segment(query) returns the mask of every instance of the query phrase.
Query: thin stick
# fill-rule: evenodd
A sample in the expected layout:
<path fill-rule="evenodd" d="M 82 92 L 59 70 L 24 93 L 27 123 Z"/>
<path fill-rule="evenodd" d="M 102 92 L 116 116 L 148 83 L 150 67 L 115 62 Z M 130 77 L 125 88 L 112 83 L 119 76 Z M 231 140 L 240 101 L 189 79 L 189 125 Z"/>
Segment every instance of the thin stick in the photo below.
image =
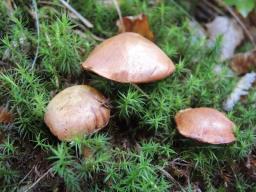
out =
<path fill-rule="evenodd" d="M 105 40 L 106 39 L 97 36 L 90 31 L 84 26 L 80 23 L 74 20 L 71 20 L 76 24 L 77 24 L 78 27 L 85 32 L 88 32 L 89 34 L 94 40 L 99 41 L 101 42 Z M 76 32 L 79 30 L 74 31 L 79 35 L 85 38 L 86 36 L 87 38 L 87 35 L 81 32 L 81 33 Z"/>
<path fill-rule="evenodd" d="M 36 23 L 37 39 L 37 46 L 35 56 L 33 60 L 32 67 L 31 65 L 31 70 L 33 70 L 35 66 L 38 56 L 39 52 L 39 45 L 40 29 L 39 22 L 38 9 L 37 5 L 36 0 L 32 0 L 33 8 L 34 8 L 35 18 Z"/>
<path fill-rule="evenodd" d="M 162 168 L 158 166 L 157 165 L 158 170 L 162 172 L 161 173 L 165 176 L 171 181 L 173 182 L 181 188 L 179 189 L 183 189 L 183 188 L 180 183 L 173 178 L 167 171 Z"/>
<path fill-rule="evenodd" d="M 112 0 L 114 5 L 115 5 L 116 10 L 118 14 L 120 22 L 121 22 L 122 29 L 125 30 L 125 28 L 122 16 L 121 10 L 117 1 L 116 0 Z"/>
<path fill-rule="evenodd" d="M 31 169 L 19 183 L 20 184 L 24 182 L 22 181 L 26 181 L 25 180 L 32 172 L 35 167 L 35 164 Z"/>
<path fill-rule="evenodd" d="M 203 0 L 203 2 L 215 11 L 219 14 L 222 15 L 224 15 L 224 12 L 219 8 L 211 2 L 207 0 Z"/>
<path fill-rule="evenodd" d="M 85 26 L 89 28 L 93 28 L 93 24 L 85 18 L 79 13 L 69 4 L 65 1 L 63 0 L 59 0 L 62 4 L 74 14 L 80 19 Z"/>
<path fill-rule="evenodd" d="M 23 192 L 28 192 L 29 191 L 40 182 L 43 178 L 47 176 L 48 174 L 52 169 L 51 167 L 50 169 L 47 170 L 49 171 L 47 171 L 41 176 L 28 188 Z"/>
<path fill-rule="evenodd" d="M 225 4 L 222 0 L 218 0 L 218 3 L 224 7 L 234 18 L 242 28 L 243 29 L 245 34 L 249 40 L 250 40 L 254 47 L 256 47 L 256 44 L 252 35 L 244 24 L 234 11 L 233 12 L 232 8 Z"/>
<path fill-rule="evenodd" d="M 173 6 L 176 6 L 179 10 L 180 8 L 181 13 L 182 12 L 192 20 L 197 22 L 198 23 L 184 8 L 176 2 L 174 0 L 170 0 L 171 3 L 175 5 Z"/>
<path fill-rule="evenodd" d="M 147 99 L 150 99 L 150 96 L 140 88 L 137 84 L 131 83 L 131 85 L 144 95 Z"/>

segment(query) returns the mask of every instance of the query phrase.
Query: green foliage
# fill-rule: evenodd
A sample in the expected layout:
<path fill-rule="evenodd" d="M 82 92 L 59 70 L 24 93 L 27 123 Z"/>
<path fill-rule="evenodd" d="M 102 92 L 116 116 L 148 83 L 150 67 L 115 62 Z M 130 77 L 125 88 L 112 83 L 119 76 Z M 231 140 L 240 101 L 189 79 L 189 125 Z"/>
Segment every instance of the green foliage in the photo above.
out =
<path fill-rule="evenodd" d="M 256 3 L 255 0 L 223 0 L 229 5 L 231 5 L 236 7 L 239 12 L 240 12 L 242 16 L 247 17 L 250 12 L 256 7 Z"/>
<path fill-rule="evenodd" d="M 75 26 L 71 22 L 69 18 L 64 14 L 60 18 L 56 18 L 56 21 L 49 25 L 48 22 L 43 22 L 41 26 L 40 47 L 39 53 L 42 58 L 42 64 L 45 69 L 53 75 L 56 76 L 60 74 L 68 75 L 66 74 L 75 75 L 80 74 L 81 68 L 80 70 L 81 54 L 81 47 L 87 51 L 90 47 L 91 42 L 86 42 L 76 34 L 75 34 L 73 29 Z"/>
<path fill-rule="evenodd" d="M 119 92 L 119 96 L 120 100 L 117 101 L 117 107 L 119 110 L 120 116 L 125 117 L 130 117 L 133 115 L 139 115 L 139 113 L 143 111 L 144 104 L 144 100 L 143 95 L 133 88 L 131 87 L 129 87 L 126 93 Z"/>
<path fill-rule="evenodd" d="M 11 139 L 9 136 L 4 140 L 3 144 L 0 144 L 0 190 L 3 191 L 7 190 L 7 191 L 11 189 L 13 183 L 17 181 L 18 176 L 18 172 L 10 167 L 11 160 L 15 154 L 16 152 L 16 148 L 14 145 L 14 141 L 11 141 Z"/>
<path fill-rule="evenodd" d="M 9 96 L 9 100 L 13 106 L 16 110 L 15 117 L 15 124 L 18 128 L 19 133 L 24 136 L 30 135 L 31 136 L 35 136 L 43 131 L 41 128 L 43 124 L 42 120 L 43 118 L 45 108 L 48 101 L 49 95 L 47 95 L 47 91 L 44 84 L 40 78 L 35 71 L 30 71 L 30 69 L 26 67 L 20 66 L 22 65 L 18 65 L 14 70 L 7 73 L 0 73 L 0 80 L 2 81 L 4 88 L 4 92 Z"/>
<path fill-rule="evenodd" d="M 61 143 L 55 148 L 51 147 L 51 152 L 52 150 L 53 155 L 48 158 L 53 161 L 52 169 L 53 173 L 57 173 L 59 176 L 63 178 L 65 183 L 67 187 L 70 191 L 82 191 L 80 187 L 79 179 L 72 168 L 76 165 L 76 161 L 75 160 L 71 154 L 71 148 L 65 143 Z"/>
<path fill-rule="evenodd" d="M 141 152 L 123 151 L 117 148 L 114 152 L 114 156 L 119 159 L 118 161 L 111 166 L 107 168 L 107 175 L 104 181 L 112 183 L 111 190 L 118 191 L 166 191 L 170 188 L 170 184 L 168 184 L 164 177 L 158 175 L 158 168 L 153 164 L 152 159 L 147 153 L 145 154 L 143 150 Z M 142 144 L 142 149 L 145 148 Z"/>

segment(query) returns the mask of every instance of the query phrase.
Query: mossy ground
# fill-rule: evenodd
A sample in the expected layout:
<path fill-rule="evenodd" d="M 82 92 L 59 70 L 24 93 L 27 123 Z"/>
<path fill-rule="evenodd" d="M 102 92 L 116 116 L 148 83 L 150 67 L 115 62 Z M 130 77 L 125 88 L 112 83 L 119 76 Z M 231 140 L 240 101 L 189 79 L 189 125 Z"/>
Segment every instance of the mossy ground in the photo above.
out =
<path fill-rule="evenodd" d="M 124 1 L 121 6 L 123 15 L 136 15 L 143 12 L 148 15 L 151 27 L 155 35 L 155 41 L 176 64 L 176 72 L 162 81 L 138 86 L 149 96 L 146 96 L 132 85 L 112 82 L 82 70 L 80 64 L 99 42 L 93 38 L 92 34 L 105 38 L 115 35 L 117 31 L 115 24 L 118 17 L 114 7 L 105 6 L 93 0 L 74 0 L 70 2 L 78 11 L 94 24 L 94 29 L 83 30 L 77 20 L 72 19 L 58 1 L 49 2 L 43 1 L 38 2 L 40 20 L 40 34 L 38 39 L 30 1 L 16 0 L 16 9 L 9 12 L 3 0 L 0 4 L 0 28 L 0 55 L 5 66 L 1 66 L 0 83 L 1 89 L 0 96 L 1 105 L 8 105 L 14 115 L 14 122 L 9 125 L 1 125 L 0 133 L 3 138 L 0 147 L 0 191 L 25 190 L 47 171 L 51 172 L 36 185 L 33 190 L 42 191 L 105 191 L 193 191 L 198 187 L 204 191 L 256 191 L 255 178 L 249 174 L 244 162 L 254 155 L 256 114 L 255 104 L 255 91 L 251 91 L 246 101 L 238 104 L 227 116 L 236 123 L 236 142 L 229 145 L 211 145 L 201 144 L 181 136 L 177 133 L 174 116 L 179 110 L 190 107 L 213 107 L 221 111 L 223 102 L 234 87 L 238 79 L 227 75 L 227 66 L 223 64 L 223 72 L 217 75 L 213 69 L 220 62 L 218 58 L 219 42 L 212 48 L 207 48 L 204 39 L 195 39 L 195 33 L 189 26 L 189 17 L 171 0 L 152 6 L 146 1 Z M 112 113 L 112 117 L 108 127 L 96 134 L 78 139 L 70 143 L 59 141 L 51 135 L 43 120 L 46 105 L 54 94 L 69 86 L 84 83 L 93 86 L 109 97 Z M 32 64 L 38 46 L 39 52 L 34 68 Z M 90 149 L 90 155 L 83 156 L 84 148 Z"/>

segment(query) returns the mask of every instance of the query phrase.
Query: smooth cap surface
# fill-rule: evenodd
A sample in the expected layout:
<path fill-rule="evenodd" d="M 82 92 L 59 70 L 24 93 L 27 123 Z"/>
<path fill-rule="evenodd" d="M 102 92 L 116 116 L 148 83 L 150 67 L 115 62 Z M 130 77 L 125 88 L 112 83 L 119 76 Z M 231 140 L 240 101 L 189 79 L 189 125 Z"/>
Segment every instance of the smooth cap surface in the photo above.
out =
<path fill-rule="evenodd" d="M 57 136 L 61 140 L 71 140 L 75 137 L 93 133 L 104 127 L 108 124 L 110 117 L 110 110 L 106 106 L 106 98 L 100 93 L 95 89 L 89 86 L 83 85 L 76 85 L 65 89 L 56 95 L 50 102 L 47 107 L 47 110 L 44 117 L 45 122 L 50 129 L 53 135 Z"/>
<path fill-rule="evenodd" d="M 214 144 L 221 144 L 230 143 L 235 141 L 235 137 L 233 133 L 234 123 L 227 118 L 224 114 L 220 112 L 215 109 L 202 107 L 203 108 L 191 108 L 179 111 L 176 115 L 175 119 L 177 126 L 178 131 L 184 136 L 195 139 L 202 142 Z"/>
<path fill-rule="evenodd" d="M 114 81 L 125 83 L 145 83 L 160 80 L 170 75 L 175 69 L 175 67 L 173 63 L 165 53 L 158 47 L 153 43 L 147 39 L 136 33 L 126 32 L 127 33 L 122 33 L 104 41 L 95 48 L 89 56 L 88 58 L 82 65 L 84 69 L 91 71 L 99 75 Z"/>

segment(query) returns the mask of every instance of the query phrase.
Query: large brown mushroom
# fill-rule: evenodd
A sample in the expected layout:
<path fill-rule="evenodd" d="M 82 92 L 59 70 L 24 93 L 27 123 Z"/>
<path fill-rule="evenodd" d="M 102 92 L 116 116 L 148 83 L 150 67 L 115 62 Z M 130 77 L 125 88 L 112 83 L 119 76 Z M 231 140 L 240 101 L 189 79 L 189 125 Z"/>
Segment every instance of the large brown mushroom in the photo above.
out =
<path fill-rule="evenodd" d="M 147 39 L 136 33 L 126 32 L 127 33 L 122 33 L 106 40 L 96 47 L 85 62 L 82 65 L 84 69 L 92 71 L 97 74 L 104 77 L 118 82 L 127 83 L 144 83 L 156 81 L 164 78 L 170 75 L 175 69 L 175 67 L 173 63 L 165 53 L 158 47 L 153 43 Z"/>
<path fill-rule="evenodd" d="M 95 89 L 89 86 L 83 85 L 77 85 L 65 89 L 56 95 L 50 102 L 47 107 L 47 110 L 44 117 L 45 122 L 50 129 L 51 132 L 61 140 L 72 140 L 73 138 L 93 133 L 99 130 L 107 125 L 109 121 L 110 117 L 110 110 L 106 106 L 106 98 L 100 93 Z"/>
<path fill-rule="evenodd" d="M 233 133 L 234 123 L 227 118 L 224 114 L 220 112 L 215 109 L 203 107 L 201 108 L 191 108 L 180 111 L 176 114 L 175 119 L 177 126 L 178 131 L 183 135 L 190 138 L 195 139 L 202 142 L 213 144 L 221 144 L 230 143 L 235 141 L 235 137 Z"/>

